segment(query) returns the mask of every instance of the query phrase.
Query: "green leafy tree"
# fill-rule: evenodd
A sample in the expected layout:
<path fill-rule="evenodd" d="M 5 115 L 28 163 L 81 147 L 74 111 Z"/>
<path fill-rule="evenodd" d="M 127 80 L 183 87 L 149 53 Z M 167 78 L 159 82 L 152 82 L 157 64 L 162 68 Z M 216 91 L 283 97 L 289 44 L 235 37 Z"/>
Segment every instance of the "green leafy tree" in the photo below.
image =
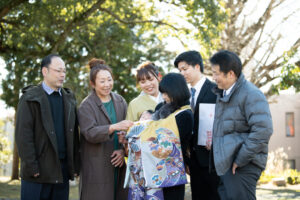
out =
<path fill-rule="evenodd" d="M 171 65 L 170 61 L 175 57 L 174 53 L 166 51 L 163 39 L 171 35 L 179 38 L 192 31 L 172 18 L 176 13 L 162 13 L 161 3 L 170 5 L 181 10 L 186 8 L 192 9 L 191 1 L 175 1 L 165 2 L 157 0 L 142 1 L 138 0 L 131 1 L 123 0 L 108 1 L 104 0 L 50 0 L 7 0 L 0 2 L 0 56 L 4 59 L 8 73 L 7 77 L 2 82 L 2 91 L 1 98 L 6 102 L 7 106 L 17 109 L 17 105 L 22 88 L 27 85 L 39 83 L 42 79 L 40 72 L 40 62 L 43 57 L 51 53 L 57 53 L 63 58 L 67 67 L 67 74 L 65 86 L 71 88 L 75 93 L 79 103 L 90 91 L 88 80 L 88 70 L 85 65 L 91 58 L 95 57 L 104 59 L 108 65 L 113 68 L 115 83 L 114 89 L 128 101 L 137 95 L 137 91 L 132 71 L 141 61 L 150 60 L 162 64 L 164 69 Z M 212 12 L 210 7 L 204 7 L 201 12 L 205 14 L 201 18 L 197 19 L 197 23 L 213 27 L 208 17 L 217 18 L 218 12 Z M 18 159 L 16 147 L 14 147 L 13 168 L 12 180 L 18 178 Z M 214 34 L 208 34 L 203 44 L 209 43 L 209 37 Z M 187 20 L 192 20 L 194 16 L 186 14 Z M 206 6 L 206 1 L 196 1 Z M 201 36 L 201 30 L 196 33 Z M 205 36 L 207 30 L 203 30 Z M 216 6 L 214 11 L 219 8 Z"/>
<path fill-rule="evenodd" d="M 300 92 L 300 57 L 295 54 L 298 53 L 294 50 L 295 51 L 290 51 L 285 53 L 284 57 L 284 61 L 282 62 L 282 66 L 280 75 L 279 79 L 279 83 L 275 84 L 272 85 L 270 92 L 270 94 L 278 94 L 280 90 L 284 90 L 288 89 L 292 87 L 294 88 L 296 92 Z"/>

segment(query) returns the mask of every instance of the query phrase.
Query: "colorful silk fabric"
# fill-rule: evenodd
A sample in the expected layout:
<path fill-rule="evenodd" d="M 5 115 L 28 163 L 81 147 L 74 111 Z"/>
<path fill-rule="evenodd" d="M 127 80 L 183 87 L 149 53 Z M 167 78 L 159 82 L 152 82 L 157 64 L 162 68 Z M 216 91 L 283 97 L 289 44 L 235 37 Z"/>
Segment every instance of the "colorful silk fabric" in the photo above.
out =
<path fill-rule="evenodd" d="M 156 200 L 163 200 L 163 195 L 162 188 L 166 187 L 170 187 L 187 183 L 185 168 L 183 160 L 178 129 L 175 117 L 178 113 L 190 107 L 188 106 L 184 106 L 167 117 L 167 118 L 156 121 L 151 120 L 136 122 L 128 132 L 127 137 L 129 145 L 129 152 L 126 177 L 125 186 L 129 186 L 129 194 L 128 199 L 149 200 L 147 199 Z"/>

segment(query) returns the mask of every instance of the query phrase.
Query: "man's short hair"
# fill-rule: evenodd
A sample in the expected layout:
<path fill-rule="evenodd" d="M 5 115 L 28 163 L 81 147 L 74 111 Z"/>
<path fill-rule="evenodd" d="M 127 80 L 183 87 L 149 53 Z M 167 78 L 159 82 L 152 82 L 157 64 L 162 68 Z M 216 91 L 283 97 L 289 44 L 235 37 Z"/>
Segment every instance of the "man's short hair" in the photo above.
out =
<path fill-rule="evenodd" d="M 48 55 L 42 59 L 41 66 L 41 71 L 43 67 L 47 67 L 48 69 L 48 67 L 51 63 L 52 58 L 56 57 L 60 58 L 61 57 L 57 54 L 50 54 Z"/>
<path fill-rule="evenodd" d="M 242 69 L 242 64 L 240 59 L 236 53 L 226 50 L 221 50 L 213 55 L 210 59 L 211 64 L 214 65 L 219 65 L 220 69 L 220 71 L 226 74 L 231 70 L 234 72 L 237 77 L 239 77 L 241 73 Z"/>
<path fill-rule="evenodd" d="M 196 66 L 194 65 L 199 64 L 200 68 L 200 70 L 203 74 L 204 69 L 203 60 L 201 54 L 197 51 L 191 50 L 193 51 L 187 51 L 182 53 L 177 56 L 174 62 L 175 67 L 178 68 L 178 63 L 183 61 L 187 63 L 189 65 Z"/>

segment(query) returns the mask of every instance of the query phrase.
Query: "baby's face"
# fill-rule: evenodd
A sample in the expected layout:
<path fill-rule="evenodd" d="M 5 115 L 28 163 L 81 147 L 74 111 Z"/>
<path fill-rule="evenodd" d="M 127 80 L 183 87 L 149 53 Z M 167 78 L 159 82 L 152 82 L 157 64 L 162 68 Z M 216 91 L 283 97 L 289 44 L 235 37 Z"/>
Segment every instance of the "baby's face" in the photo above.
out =
<path fill-rule="evenodd" d="M 147 111 L 144 111 L 141 116 L 140 119 L 140 121 L 146 120 L 150 120 L 152 116 L 152 114 Z"/>

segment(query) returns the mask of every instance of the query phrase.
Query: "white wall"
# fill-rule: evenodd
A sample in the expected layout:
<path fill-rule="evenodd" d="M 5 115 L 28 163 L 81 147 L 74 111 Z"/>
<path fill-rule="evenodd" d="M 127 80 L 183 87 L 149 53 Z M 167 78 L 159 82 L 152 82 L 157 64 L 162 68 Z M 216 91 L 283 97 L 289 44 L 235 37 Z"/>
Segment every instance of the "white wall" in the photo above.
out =
<path fill-rule="evenodd" d="M 285 94 L 278 96 L 272 97 L 270 100 L 270 108 L 272 116 L 274 132 L 271 138 L 269 146 L 269 151 L 273 151 L 278 148 L 283 147 L 288 156 L 288 159 L 294 159 L 296 163 L 296 169 L 300 172 L 300 94 L 295 94 L 291 95 Z M 295 137 L 286 137 L 286 112 L 294 112 L 294 119 Z"/>

